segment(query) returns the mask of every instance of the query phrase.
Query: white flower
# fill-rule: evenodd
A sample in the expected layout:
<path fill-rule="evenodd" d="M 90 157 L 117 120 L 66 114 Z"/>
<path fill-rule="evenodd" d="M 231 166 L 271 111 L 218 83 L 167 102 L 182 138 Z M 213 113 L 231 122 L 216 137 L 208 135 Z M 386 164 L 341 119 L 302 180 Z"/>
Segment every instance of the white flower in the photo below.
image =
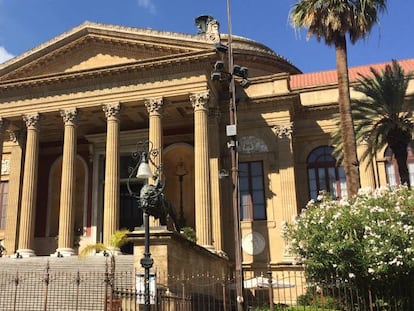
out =
<path fill-rule="evenodd" d="M 351 279 L 355 278 L 355 274 L 353 273 L 349 273 L 349 278 Z"/>

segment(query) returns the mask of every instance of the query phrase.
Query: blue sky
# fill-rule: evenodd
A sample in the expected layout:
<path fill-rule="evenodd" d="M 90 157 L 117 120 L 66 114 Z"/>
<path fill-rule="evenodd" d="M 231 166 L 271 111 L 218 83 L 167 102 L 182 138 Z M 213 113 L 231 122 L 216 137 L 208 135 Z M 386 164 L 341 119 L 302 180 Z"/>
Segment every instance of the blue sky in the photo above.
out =
<path fill-rule="evenodd" d="M 227 17 L 226 0 L 54 0 L 0 0 L 0 62 L 24 52 L 86 21 L 153 29 L 193 34 L 197 32 L 193 19 L 199 15 L 210 14 L 221 23 L 221 32 L 227 33 Z M 296 0 L 231 0 L 232 33 L 258 41 L 266 45 L 282 56 L 286 58 L 304 72 L 328 70 L 335 68 L 335 53 L 333 47 L 328 47 L 314 39 L 308 41 L 304 32 L 297 32 L 289 24 L 288 18 L 289 10 Z M 350 66 L 379 63 L 396 59 L 405 59 L 414 57 L 414 41 L 412 37 L 414 26 L 414 0 L 389 0 L 387 12 L 381 17 L 381 26 L 376 26 L 368 39 L 348 48 Z"/>

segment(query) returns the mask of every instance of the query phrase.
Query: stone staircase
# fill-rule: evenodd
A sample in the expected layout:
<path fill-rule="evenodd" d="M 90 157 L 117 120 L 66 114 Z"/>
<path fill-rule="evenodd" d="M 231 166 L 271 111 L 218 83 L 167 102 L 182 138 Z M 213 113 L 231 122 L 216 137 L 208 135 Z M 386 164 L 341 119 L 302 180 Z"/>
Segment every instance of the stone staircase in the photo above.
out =
<path fill-rule="evenodd" d="M 81 257 L 76 256 L 59 258 L 55 257 L 36 257 L 16 259 L 12 258 L 0 258 L 0 311 L 23 311 L 86 310 L 104 310 L 105 294 L 109 295 L 110 291 L 106 272 L 110 272 L 110 259 L 100 255 Z M 116 268 L 115 273 L 115 289 L 132 289 L 135 278 L 132 255 L 120 255 L 115 257 Z"/>
<path fill-rule="evenodd" d="M 16 271 L 23 272 L 45 272 L 47 266 L 49 263 L 49 271 L 70 272 L 75 272 L 79 271 L 84 272 L 92 271 L 105 272 L 105 266 L 107 261 L 110 265 L 110 258 L 97 254 L 99 255 L 81 257 L 77 256 L 63 257 L 62 258 L 56 257 L 49 257 L 43 256 L 17 259 L 6 257 L 0 257 L 0 273 L 5 272 L 12 272 Z M 134 272 L 133 261 L 133 255 L 120 255 L 115 256 L 116 270 L 120 272 L 130 271 Z"/>

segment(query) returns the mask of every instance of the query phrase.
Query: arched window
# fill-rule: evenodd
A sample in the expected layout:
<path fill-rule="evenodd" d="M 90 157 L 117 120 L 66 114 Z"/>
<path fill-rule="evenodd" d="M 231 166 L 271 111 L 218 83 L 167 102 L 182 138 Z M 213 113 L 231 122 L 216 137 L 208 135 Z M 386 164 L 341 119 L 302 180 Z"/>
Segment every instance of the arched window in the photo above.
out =
<path fill-rule="evenodd" d="M 346 186 L 345 173 L 343 168 L 338 166 L 336 160 L 332 154 L 334 149 L 329 146 L 323 146 L 315 149 L 309 154 L 307 161 L 308 173 L 309 191 L 311 199 L 316 199 L 320 191 L 324 190 L 332 194 L 333 198 L 340 198 L 346 196 Z"/>
<path fill-rule="evenodd" d="M 387 147 L 384 153 L 384 157 L 386 158 L 386 169 L 387 181 L 390 186 L 393 186 L 400 185 L 400 177 L 398 171 L 398 166 L 392 151 L 389 147 Z M 410 176 L 410 181 L 411 185 L 414 185 L 414 151 L 409 145 L 407 149 L 408 153 L 408 156 L 407 163 Z"/>

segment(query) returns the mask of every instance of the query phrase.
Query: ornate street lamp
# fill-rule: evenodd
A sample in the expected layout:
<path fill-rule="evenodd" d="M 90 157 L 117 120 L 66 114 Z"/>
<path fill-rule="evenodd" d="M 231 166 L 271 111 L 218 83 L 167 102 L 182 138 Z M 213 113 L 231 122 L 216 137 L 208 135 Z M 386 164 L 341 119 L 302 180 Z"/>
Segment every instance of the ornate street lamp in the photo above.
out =
<path fill-rule="evenodd" d="M 150 247 L 149 215 L 157 216 L 157 212 L 162 204 L 164 185 L 161 181 L 162 168 L 161 165 L 157 166 L 154 160 L 159 155 L 159 151 L 153 148 L 152 142 L 148 140 L 137 143 L 137 150 L 133 152 L 132 156 L 135 161 L 136 159 L 136 165 L 131 169 L 128 180 L 127 186 L 130 196 L 134 197 L 138 203 L 138 208 L 141 208 L 143 212 L 144 236 L 144 255 L 139 262 L 144 269 L 144 311 L 150 311 L 150 270 L 153 265 L 153 259 L 151 258 Z M 132 189 L 133 185 L 130 180 L 135 178 L 145 180 L 152 179 L 154 183 L 148 184 L 144 184 L 141 189 Z M 149 164 L 155 169 L 153 173 Z"/>

